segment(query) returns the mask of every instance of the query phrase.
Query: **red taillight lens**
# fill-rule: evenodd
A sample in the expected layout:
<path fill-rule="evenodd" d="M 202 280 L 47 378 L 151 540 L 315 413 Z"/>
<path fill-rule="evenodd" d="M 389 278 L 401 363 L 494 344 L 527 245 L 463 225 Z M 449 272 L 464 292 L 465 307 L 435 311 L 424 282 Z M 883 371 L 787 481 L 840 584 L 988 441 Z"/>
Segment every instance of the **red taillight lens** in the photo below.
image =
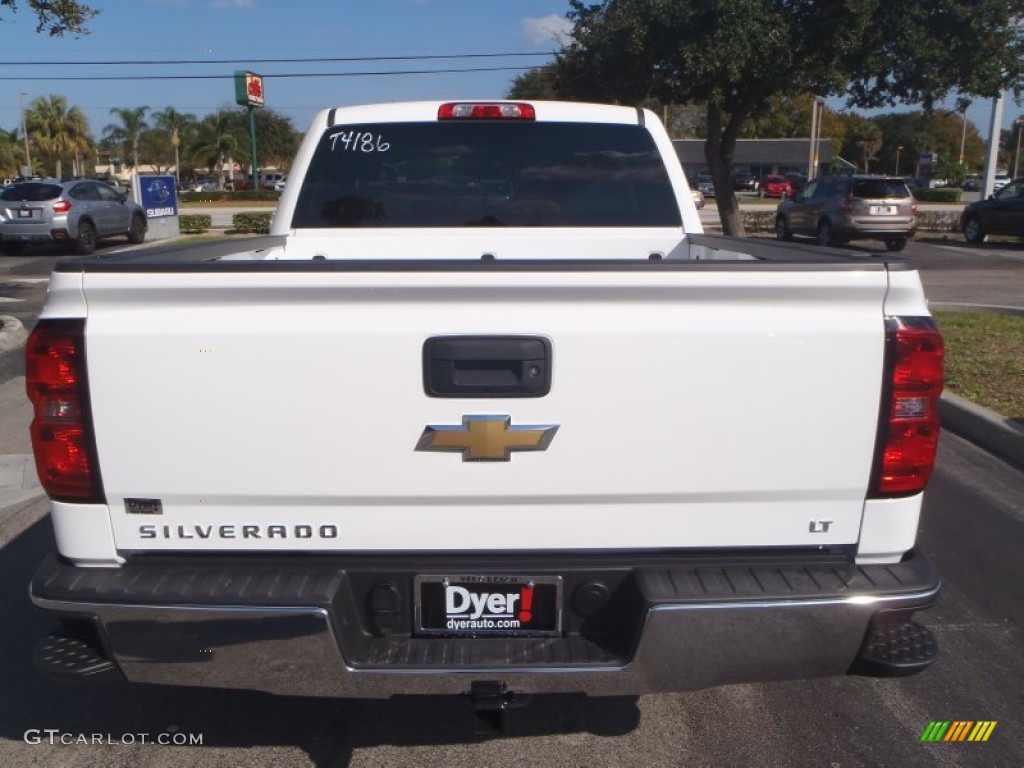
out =
<path fill-rule="evenodd" d="M 915 198 L 911 198 L 911 204 L 910 206 L 911 214 L 916 216 L 918 212 L 918 204 Z"/>
<path fill-rule="evenodd" d="M 54 212 L 60 214 L 66 213 L 71 210 L 72 206 L 70 202 L 65 200 L 58 200 L 53 207 Z"/>
<path fill-rule="evenodd" d="M 532 105 L 524 103 L 445 103 L 440 106 L 438 112 L 438 120 L 457 120 L 461 119 L 478 120 L 535 120 L 536 112 Z"/>
<path fill-rule="evenodd" d="M 847 213 L 853 212 L 854 205 L 854 201 L 852 197 L 847 197 L 842 200 L 840 204 L 840 208 L 842 212 Z"/>
<path fill-rule="evenodd" d="M 84 320 L 41 320 L 30 335 L 26 345 L 26 389 L 35 412 L 30 429 L 38 476 L 45 491 L 54 500 L 79 503 L 97 503 L 103 501 L 99 480 L 94 437 L 88 411 L 88 390 L 85 375 Z"/>
<path fill-rule="evenodd" d="M 887 375 L 886 390 L 888 397 L 883 406 L 872 496 L 910 495 L 923 490 L 933 471 L 940 428 L 938 408 L 944 381 L 944 350 L 942 338 L 932 319 L 927 317 L 905 317 L 887 319 Z"/>

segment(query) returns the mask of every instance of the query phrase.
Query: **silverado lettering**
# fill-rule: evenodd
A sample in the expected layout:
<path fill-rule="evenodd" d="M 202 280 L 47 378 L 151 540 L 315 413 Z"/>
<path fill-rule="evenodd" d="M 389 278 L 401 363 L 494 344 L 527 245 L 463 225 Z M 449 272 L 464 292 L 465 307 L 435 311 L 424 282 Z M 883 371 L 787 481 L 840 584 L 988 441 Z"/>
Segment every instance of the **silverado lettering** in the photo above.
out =
<path fill-rule="evenodd" d="M 338 527 L 333 525 L 321 525 L 317 526 L 307 525 L 240 525 L 229 524 L 220 526 L 204 525 L 195 525 L 189 526 L 181 525 L 173 526 L 139 525 L 139 538 L 144 539 L 190 539 L 194 538 L 207 539 L 211 538 L 230 539 L 288 538 L 305 539 L 315 538 L 334 539 L 338 538 Z"/>

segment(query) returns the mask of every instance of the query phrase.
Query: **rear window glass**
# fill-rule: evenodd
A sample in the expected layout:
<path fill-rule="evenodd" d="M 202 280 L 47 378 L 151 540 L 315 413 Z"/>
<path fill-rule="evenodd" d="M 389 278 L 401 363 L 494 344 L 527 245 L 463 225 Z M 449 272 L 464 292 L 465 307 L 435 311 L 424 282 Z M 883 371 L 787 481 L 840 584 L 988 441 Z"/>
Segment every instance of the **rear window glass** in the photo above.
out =
<path fill-rule="evenodd" d="M 294 228 L 455 227 L 616 227 L 681 226 L 680 215 L 666 171 L 651 135 L 640 126 L 533 122 L 442 122 L 352 125 L 330 128 L 323 134 L 303 183 L 292 224 Z"/>
<path fill-rule="evenodd" d="M 856 181 L 852 193 L 854 197 L 870 199 L 893 198 L 909 198 L 910 193 L 905 183 L 899 180 L 872 179 Z"/>
<path fill-rule="evenodd" d="M 62 190 L 61 186 L 45 183 L 23 183 L 6 187 L 0 195 L 0 199 L 7 201 L 45 201 L 54 199 L 60 196 Z"/>

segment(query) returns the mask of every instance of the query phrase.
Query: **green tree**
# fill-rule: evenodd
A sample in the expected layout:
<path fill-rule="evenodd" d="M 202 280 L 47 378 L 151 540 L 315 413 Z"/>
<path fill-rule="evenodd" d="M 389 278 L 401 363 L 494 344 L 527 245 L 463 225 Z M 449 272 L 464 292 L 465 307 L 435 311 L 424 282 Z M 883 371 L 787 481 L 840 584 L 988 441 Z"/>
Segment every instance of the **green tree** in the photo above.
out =
<path fill-rule="evenodd" d="M 17 131 L 7 131 L 0 129 L 0 174 L 6 177 L 12 177 L 17 176 L 20 167 L 24 161 L 23 147 Z"/>
<path fill-rule="evenodd" d="M 917 160 L 923 154 L 937 155 L 943 170 L 940 175 L 938 167 L 932 169 L 932 175 L 938 175 L 955 180 L 971 170 L 980 169 L 984 161 L 984 141 L 973 124 L 964 120 L 964 113 L 937 110 L 932 112 L 918 111 L 880 115 L 871 118 L 871 122 L 877 125 L 883 134 L 883 143 L 878 155 L 883 170 L 900 175 L 922 175 Z M 964 148 L 964 163 L 960 163 L 961 142 Z M 899 169 L 895 164 L 899 153 Z"/>
<path fill-rule="evenodd" d="M 862 163 L 864 173 L 870 173 L 870 163 L 877 158 L 878 153 L 883 143 L 883 135 L 881 129 L 874 122 L 858 116 L 852 119 L 846 137 L 846 144 L 855 154 L 856 159 Z"/>
<path fill-rule="evenodd" d="M 554 65 L 545 65 L 544 67 L 530 70 L 514 78 L 512 85 L 506 94 L 507 99 L 552 100 L 556 100 L 563 97 L 557 90 L 556 77 L 556 70 Z"/>
<path fill-rule="evenodd" d="M 173 160 L 176 178 L 180 183 L 180 147 L 194 142 L 198 122 L 196 116 L 190 113 L 182 113 L 169 106 L 163 110 L 153 113 L 154 127 L 149 133 L 149 140 L 153 146 L 151 150 L 156 157 L 169 148 L 173 153 Z"/>
<path fill-rule="evenodd" d="M 46 160 L 53 163 L 55 176 L 59 177 L 63 176 L 63 158 L 68 157 L 74 158 L 73 172 L 77 174 L 79 170 L 79 160 L 82 153 L 87 151 L 91 145 L 87 118 L 79 107 L 69 108 L 65 96 L 51 95 L 47 97 L 39 97 L 30 104 L 25 113 L 25 122 L 31 143 Z"/>
<path fill-rule="evenodd" d="M 255 111 L 257 151 L 259 165 L 287 168 L 291 163 L 298 148 L 301 136 L 296 130 L 290 118 L 272 109 L 262 108 Z M 240 107 L 230 110 L 229 122 L 233 125 L 239 153 L 243 158 L 251 158 L 251 145 L 247 109 Z"/>
<path fill-rule="evenodd" d="M 137 169 L 139 165 L 139 152 L 140 144 L 143 134 L 148 127 L 145 117 L 146 113 L 149 109 L 148 105 L 134 108 L 111 108 L 110 114 L 117 116 L 120 122 L 107 125 L 104 129 L 104 138 L 121 145 L 131 151 L 131 167 Z"/>
<path fill-rule="evenodd" d="M 237 133 L 237 125 L 233 122 L 231 110 L 222 109 L 217 112 L 208 115 L 199 122 L 193 142 L 188 146 L 187 154 L 192 160 L 194 166 L 205 168 L 209 171 L 217 174 L 219 189 L 225 189 L 225 163 L 238 151 L 239 143 Z"/>
<path fill-rule="evenodd" d="M 592 6 L 573 0 L 568 16 L 574 25 L 570 42 L 559 54 L 554 65 L 557 92 L 576 98 L 635 104 L 652 94 L 667 103 L 706 104 L 707 130 L 705 156 L 719 192 L 716 200 L 726 234 L 744 233 L 730 179 L 736 140 L 748 118 L 769 105 L 772 96 L 848 95 L 851 106 L 878 107 L 896 103 L 920 103 L 929 107 L 955 90 L 988 98 L 1008 88 L 1020 89 L 1024 43 L 1015 20 L 1021 16 L 1021 3 L 998 0 L 938 0 L 924 5 L 916 0 L 605 0 Z"/>
<path fill-rule="evenodd" d="M 26 4 L 37 17 L 36 33 L 46 32 L 51 36 L 62 36 L 68 33 L 76 35 L 89 34 L 84 24 L 99 12 L 83 3 L 72 0 L 27 0 Z M 0 9 L 6 9 L 17 12 L 18 0 L 0 0 Z"/>

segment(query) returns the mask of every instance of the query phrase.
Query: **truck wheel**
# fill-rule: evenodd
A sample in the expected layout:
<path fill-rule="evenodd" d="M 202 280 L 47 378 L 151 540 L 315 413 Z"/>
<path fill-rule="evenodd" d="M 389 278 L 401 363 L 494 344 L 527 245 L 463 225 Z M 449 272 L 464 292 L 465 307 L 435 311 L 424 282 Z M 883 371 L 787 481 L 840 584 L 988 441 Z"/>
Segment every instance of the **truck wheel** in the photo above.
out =
<path fill-rule="evenodd" d="M 144 242 L 147 228 L 145 219 L 140 215 L 136 214 L 132 218 L 130 227 L 128 231 L 127 238 L 129 243 L 138 244 Z"/>
<path fill-rule="evenodd" d="M 818 226 L 817 235 L 818 244 L 822 246 L 833 246 L 836 242 L 830 222 L 826 219 L 821 221 Z"/>
<path fill-rule="evenodd" d="M 980 244 L 985 242 L 986 236 L 981 226 L 980 220 L 975 216 L 971 216 L 964 224 L 963 230 L 966 241 L 971 244 Z"/>
<path fill-rule="evenodd" d="M 901 251 L 905 248 L 907 241 L 905 238 L 892 238 L 885 240 L 885 245 L 888 251 L 897 252 Z"/>
<path fill-rule="evenodd" d="M 785 218 L 782 216 L 778 216 L 776 220 L 776 236 L 778 241 L 792 241 L 792 235 L 788 228 Z"/>
<path fill-rule="evenodd" d="M 80 222 L 78 228 L 78 236 L 75 242 L 75 252 L 81 255 L 88 255 L 94 252 L 96 245 L 96 231 L 92 224 L 88 222 Z"/>

